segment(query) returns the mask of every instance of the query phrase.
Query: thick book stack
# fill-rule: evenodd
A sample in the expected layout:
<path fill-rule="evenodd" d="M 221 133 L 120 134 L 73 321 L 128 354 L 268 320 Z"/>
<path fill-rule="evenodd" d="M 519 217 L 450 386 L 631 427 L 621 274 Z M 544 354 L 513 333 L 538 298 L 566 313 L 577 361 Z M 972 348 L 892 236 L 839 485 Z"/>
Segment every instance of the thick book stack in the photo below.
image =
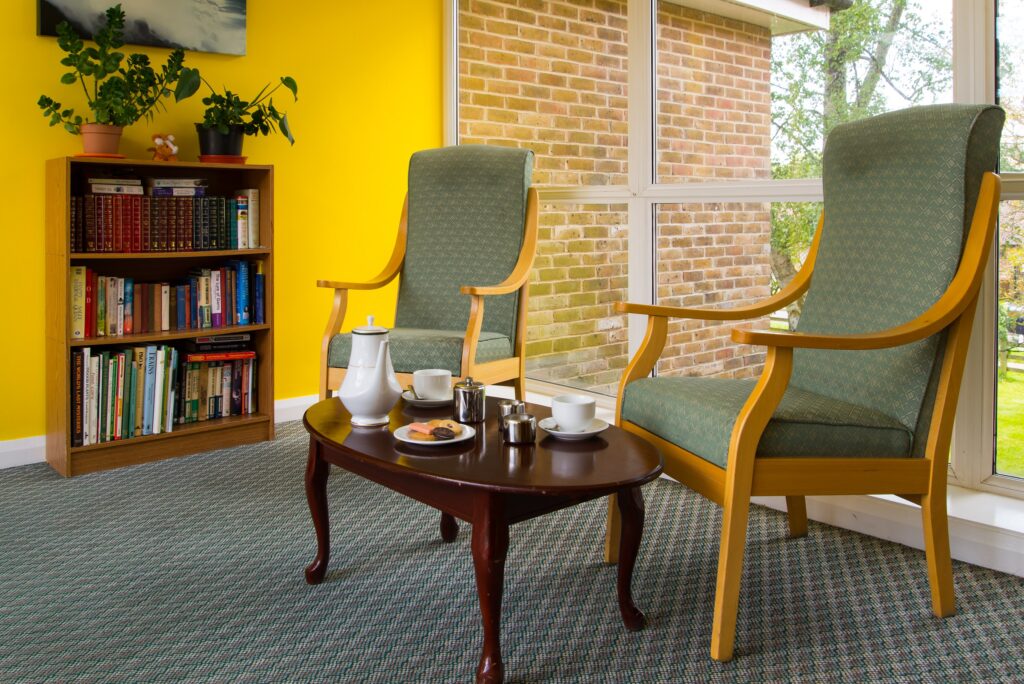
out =
<path fill-rule="evenodd" d="M 169 252 L 248 249 L 260 247 L 259 228 L 259 192 L 256 188 L 239 190 L 232 196 L 206 196 L 206 182 L 202 179 L 158 178 L 146 179 L 145 188 L 141 179 L 120 178 L 116 179 L 89 179 L 89 194 L 72 197 L 70 211 L 72 253 L 112 252 L 117 253 Z"/>
<path fill-rule="evenodd" d="M 178 282 L 140 283 L 131 278 L 101 275 L 84 266 L 71 266 L 71 338 L 78 339 L 177 330 L 201 329 L 265 323 L 263 260 L 252 263 L 240 260 L 231 260 L 221 267 L 209 269 L 197 269 Z"/>
<path fill-rule="evenodd" d="M 173 431 L 174 426 L 217 418 L 254 414 L 257 410 L 255 392 L 256 360 L 254 351 L 235 351 L 204 353 L 180 352 L 176 347 L 151 345 L 117 350 L 93 350 L 87 347 L 73 350 L 71 361 L 71 389 L 72 445 L 77 447 Z"/>

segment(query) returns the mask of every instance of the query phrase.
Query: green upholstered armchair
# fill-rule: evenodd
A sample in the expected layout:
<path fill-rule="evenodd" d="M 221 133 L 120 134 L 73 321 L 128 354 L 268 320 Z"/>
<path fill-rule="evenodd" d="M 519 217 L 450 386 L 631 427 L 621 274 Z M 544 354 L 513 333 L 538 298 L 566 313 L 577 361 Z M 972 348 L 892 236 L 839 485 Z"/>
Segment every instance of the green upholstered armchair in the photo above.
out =
<path fill-rule="evenodd" d="M 410 160 L 407 194 L 394 252 L 382 273 L 368 282 L 318 281 L 318 286 L 334 289 L 333 305 L 321 346 L 320 398 L 328 398 L 342 383 L 351 348 L 351 334 L 339 334 L 346 308 L 348 291 L 380 288 L 400 276 L 395 328 L 390 333 L 392 362 L 403 386 L 411 382 L 411 373 L 422 368 L 446 368 L 457 378 L 470 377 L 489 384 L 512 382 L 519 397 L 524 397 L 524 349 L 528 280 L 536 252 L 538 203 L 535 189 L 530 188 L 533 154 L 527 150 L 467 145 L 417 152 Z"/>
<path fill-rule="evenodd" d="M 619 310 L 648 316 L 646 337 L 620 383 L 617 424 L 658 444 L 665 458 L 665 472 L 724 507 L 710 650 L 713 658 L 728 661 L 732 656 L 750 496 L 785 495 L 791 536 L 807 534 L 805 495 L 896 494 L 921 505 L 933 613 L 941 618 L 955 612 L 946 509 L 947 456 L 959 389 L 982 276 L 990 255 L 999 195 L 999 179 L 994 173 L 1004 112 L 993 106 L 940 105 L 907 109 L 836 127 L 828 137 L 824 155 L 824 211 L 806 263 L 788 287 L 758 305 L 720 311 L 625 304 Z M 733 329 L 734 342 L 767 346 L 765 369 L 757 380 L 686 377 L 647 377 L 664 347 L 668 317 L 720 320 L 754 319 L 779 309 L 807 292 L 796 333 Z M 610 505 L 605 559 L 616 561 L 618 541 L 617 509 Z"/>

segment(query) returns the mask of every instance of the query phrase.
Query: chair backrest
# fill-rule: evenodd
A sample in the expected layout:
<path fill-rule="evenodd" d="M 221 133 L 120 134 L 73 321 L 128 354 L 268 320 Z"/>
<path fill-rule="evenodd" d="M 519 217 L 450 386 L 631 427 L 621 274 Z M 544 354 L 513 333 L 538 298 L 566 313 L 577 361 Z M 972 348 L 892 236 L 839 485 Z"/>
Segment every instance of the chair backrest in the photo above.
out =
<path fill-rule="evenodd" d="M 408 227 L 406 253 L 402 269 L 396 316 L 396 327 L 448 330 L 465 330 L 469 317 L 470 299 L 459 291 L 463 285 L 497 285 L 510 275 L 518 259 L 523 242 L 527 195 L 532 171 L 533 153 L 528 150 L 478 145 L 462 145 L 415 153 L 410 160 L 408 188 Z M 519 294 L 512 294 L 487 298 L 482 329 L 507 335 L 514 340 Z"/>
<path fill-rule="evenodd" d="M 983 173 L 995 170 L 1004 113 L 999 107 L 980 105 L 933 105 L 902 110 L 835 127 L 828 137 L 824 155 L 823 184 L 825 218 L 813 276 L 797 329 L 802 332 L 844 334 L 877 331 L 910 321 L 932 306 L 947 288 L 959 264 L 963 243 L 973 214 Z M 791 385 L 878 410 L 898 420 L 914 434 L 929 417 L 944 334 L 893 349 L 866 351 L 797 350 Z"/>

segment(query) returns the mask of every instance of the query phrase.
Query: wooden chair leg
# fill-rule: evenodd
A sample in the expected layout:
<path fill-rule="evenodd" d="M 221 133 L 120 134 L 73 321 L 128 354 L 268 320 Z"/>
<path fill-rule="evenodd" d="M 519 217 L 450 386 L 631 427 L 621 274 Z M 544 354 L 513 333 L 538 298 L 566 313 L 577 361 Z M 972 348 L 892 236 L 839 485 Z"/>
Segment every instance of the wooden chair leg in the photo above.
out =
<path fill-rule="evenodd" d="M 945 497 L 933 493 L 921 497 L 925 550 L 931 591 L 933 613 L 938 617 L 948 617 L 956 614 L 948 526 L 948 522 Z"/>
<path fill-rule="evenodd" d="M 526 401 L 526 383 L 525 376 L 521 375 L 513 379 L 512 383 L 514 390 L 515 398 L 522 401 Z"/>
<path fill-rule="evenodd" d="M 618 508 L 616 495 L 612 495 L 608 497 L 608 506 L 605 543 L 604 558 L 605 562 L 611 564 L 617 563 L 619 558 L 619 551 L 621 535 L 621 515 Z"/>
<path fill-rule="evenodd" d="M 795 538 L 806 536 L 808 532 L 808 521 L 806 509 L 806 501 L 804 496 L 786 496 L 787 513 L 790 536 Z"/>
<path fill-rule="evenodd" d="M 723 523 L 718 568 L 712 631 L 711 657 L 719 661 L 732 660 L 738 609 L 738 602 L 743 566 L 749 508 L 749 494 L 745 497 L 736 497 L 731 506 L 723 508 Z"/>

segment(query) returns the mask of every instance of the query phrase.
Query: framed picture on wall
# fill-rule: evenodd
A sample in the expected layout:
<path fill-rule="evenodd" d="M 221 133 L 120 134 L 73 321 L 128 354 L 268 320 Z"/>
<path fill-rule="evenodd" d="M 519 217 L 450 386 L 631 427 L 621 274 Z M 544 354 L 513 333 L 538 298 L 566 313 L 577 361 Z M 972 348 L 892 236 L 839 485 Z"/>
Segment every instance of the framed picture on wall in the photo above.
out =
<path fill-rule="evenodd" d="M 239 55 L 246 54 L 246 0 L 38 0 L 38 35 L 57 36 L 56 27 L 61 21 L 68 20 L 80 36 L 90 38 L 95 29 L 103 25 L 105 10 L 119 2 L 126 16 L 125 42 L 129 44 L 173 48 L 179 47 L 193 51 Z"/>

